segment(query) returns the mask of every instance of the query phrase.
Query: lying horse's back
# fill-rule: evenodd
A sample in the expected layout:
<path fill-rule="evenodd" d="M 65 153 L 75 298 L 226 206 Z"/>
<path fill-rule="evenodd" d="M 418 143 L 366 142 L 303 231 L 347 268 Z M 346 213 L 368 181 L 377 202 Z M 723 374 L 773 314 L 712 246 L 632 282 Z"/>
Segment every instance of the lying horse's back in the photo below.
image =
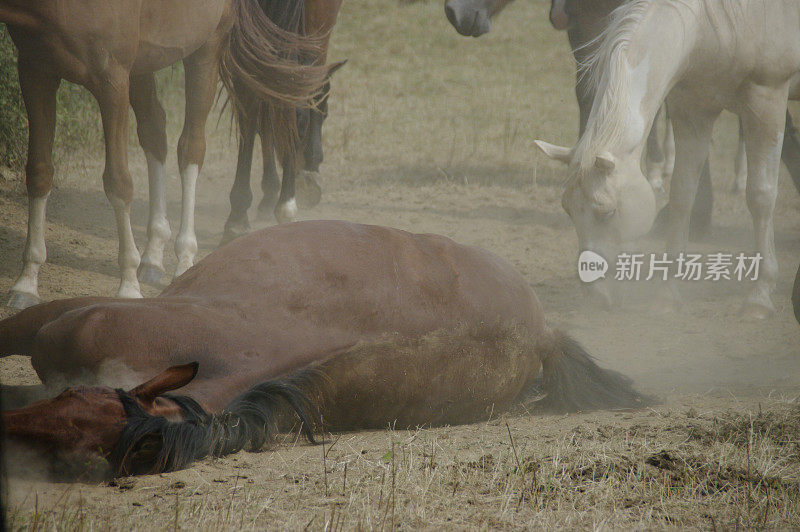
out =
<path fill-rule="evenodd" d="M 313 221 L 277 226 L 239 239 L 225 247 L 223 252 L 212 254 L 168 287 L 159 297 L 184 297 L 207 298 L 210 305 L 235 305 L 244 312 L 244 319 L 265 325 L 274 321 L 297 321 L 325 329 L 334 328 L 352 330 L 361 338 L 391 333 L 417 335 L 438 329 L 493 320 L 518 322 L 537 333 L 544 327 L 541 305 L 525 279 L 506 261 L 483 249 L 462 245 L 440 235 L 414 234 L 392 228 L 343 222 Z"/>

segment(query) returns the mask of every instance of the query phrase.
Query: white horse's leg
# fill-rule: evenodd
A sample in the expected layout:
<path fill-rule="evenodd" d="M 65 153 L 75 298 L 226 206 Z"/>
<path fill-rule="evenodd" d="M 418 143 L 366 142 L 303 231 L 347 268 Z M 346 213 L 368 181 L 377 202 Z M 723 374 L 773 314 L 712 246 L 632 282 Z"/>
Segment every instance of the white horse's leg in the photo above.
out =
<path fill-rule="evenodd" d="M 685 251 L 688 240 L 691 214 L 702 169 L 708 157 L 713 126 L 720 112 L 692 108 L 684 110 L 671 103 L 670 108 L 675 140 L 675 165 L 670 188 L 669 207 L 667 229 L 666 250 L 670 258 L 675 261 L 679 254 Z M 668 313 L 677 311 L 681 300 L 674 270 L 662 288 L 655 301 L 655 311 Z"/>
<path fill-rule="evenodd" d="M 56 93 L 60 80 L 41 69 L 37 64 L 20 57 L 19 64 L 19 80 L 28 116 L 29 130 L 28 158 L 26 166 L 26 186 L 28 194 L 28 229 L 23 258 L 23 269 L 9 293 L 8 307 L 20 309 L 31 306 L 39 302 L 38 289 L 38 273 L 46 258 L 45 234 L 47 198 L 52 187 L 54 170 L 52 162 L 52 148 L 56 115 Z"/>
<path fill-rule="evenodd" d="M 166 118 L 165 113 L 158 99 L 153 74 L 132 77 L 130 94 L 132 107 L 136 115 L 138 136 L 147 160 L 149 188 L 149 216 L 147 230 L 147 242 L 138 271 L 139 278 L 143 283 L 159 283 L 164 275 L 163 255 L 164 247 L 171 235 L 170 225 L 167 217 L 165 160 L 167 151 L 166 126 Z"/>
<path fill-rule="evenodd" d="M 658 124 L 663 113 L 663 105 L 657 113 L 647 139 L 647 147 L 645 161 L 647 179 L 659 199 L 664 195 L 663 169 L 665 163 L 664 154 L 658 138 Z"/>
<path fill-rule="evenodd" d="M 199 164 L 190 164 L 181 171 L 182 191 L 182 204 L 180 229 L 175 241 L 175 252 L 178 259 L 175 276 L 179 276 L 192 266 L 198 247 L 195 231 L 194 216 L 195 204 L 196 184 L 199 173 Z"/>
<path fill-rule="evenodd" d="M 676 153 L 674 131 L 672 121 L 669 115 L 668 108 L 665 107 L 665 127 L 663 151 L 664 155 L 664 164 L 662 174 L 662 179 L 664 183 L 670 180 L 674 172 Z"/>
<path fill-rule="evenodd" d="M 734 163 L 735 180 L 731 190 L 734 193 L 742 192 L 745 188 L 747 179 L 747 159 L 743 128 L 741 119 L 739 119 L 739 136 L 737 150 Z"/>
<path fill-rule="evenodd" d="M 775 311 L 770 295 L 777 279 L 778 266 L 775 254 L 773 218 L 785 124 L 785 113 L 788 88 L 777 89 L 754 86 L 750 89 L 742 117 L 742 121 L 746 147 L 748 172 L 746 187 L 746 201 L 753 220 L 755 240 L 755 251 L 762 256 L 757 280 L 754 281 L 754 288 L 745 301 L 743 309 L 743 316 L 759 319 L 766 318 Z"/>

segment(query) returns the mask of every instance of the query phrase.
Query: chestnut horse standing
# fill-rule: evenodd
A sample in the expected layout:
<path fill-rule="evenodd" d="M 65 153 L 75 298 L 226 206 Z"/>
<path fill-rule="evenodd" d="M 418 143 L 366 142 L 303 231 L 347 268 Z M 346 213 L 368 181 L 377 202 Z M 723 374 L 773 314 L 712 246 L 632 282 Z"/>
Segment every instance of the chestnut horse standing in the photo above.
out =
<path fill-rule="evenodd" d="M 283 172 L 283 181 L 279 178 L 276 164 L 276 146 L 273 139 L 269 109 L 261 106 L 256 98 L 246 97 L 243 90 L 237 90 L 241 103 L 237 111 L 237 120 L 240 131 L 239 149 L 235 178 L 230 194 L 231 211 L 225 225 L 222 241 L 224 243 L 251 230 L 247 212 L 253 199 L 250 183 L 254 144 L 256 133 L 261 137 L 263 168 L 261 186 L 264 196 L 258 207 L 259 213 L 264 214 L 273 212 L 280 223 L 294 221 L 297 210 L 295 195 L 295 182 L 302 166 L 301 183 L 306 189 L 310 207 L 319 201 L 321 190 L 315 177 L 323 158 L 321 131 L 322 125 L 327 115 L 327 102 L 330 84 L 326 79 L 322 92 L 310 108 L 298 108 L 297 113 L 298 137 L 290 140 L 300 141 L 296 147 L 283 141 L 277 147 L 286 146 L 291 150 L 278 150 Z M 320 50 L 313 56 L 300 58 L 303 62 L 325 66 L 330 36 L 338 15 L 342 0 L 307 0 L 302 11 L 290 11 L 283 5 L 273 1 L 266 10 L 269 17 L 283 29 L 315 36 L 319 39 Z M 328 76 L 332 75 L 345 62 L 337 62 L 328 69 Z"/>
<path fill-rule="evenodd" d="M 106 387 L 72 388 L 56 397 L 2 415 L 10 440 L 51 453 L 65 453 L 84 459 L 100 450 L 122 474 L 174 469 L 212 452 L 220 454 L 262 445 L 272 429 L 279 398 L 287 399 L 310 433 L 318 409 L 327 430 L 454 424 L 480 421 L 522 399 L 543 367 L 545 406 L 561 411 L 640 406 L 642 399 L 621 375 L 600 369 L 576 342 L 547 326 L 540 303 L 526 280 L 508 262 L 482 249 L 460 245 L 438 235 L 416 235 L 395 229 L 342 222 L 313 221 L 279 225 L 239 238 L 204 258 L 155 298 L 139 300 L 77 298 L 38 305 L 0 322 L 0 355 L 27 354 L 43 383 L 53 385 L 91 377 L 113 386 L 131 387 L 162 367 L 177 366 L 127 393 Z M 183 387 L 187 397 L 163 396 L 164 392 Z"/>
<path fill-rule="evenodd" d="M 316 41 L 280 30 L 267 18 L 257 0 L 40 0 L 0 0 L 0 21 L 6 23 L 19 52 L 19 79 L 29 121 L 29 142 L 26 179 L 29 202 L 29 218 L 23 270 L 11 290 L 9 305 L 21 309 L 38 301 L 38 273 L 45 260 L 45 206 L 53 181 L 52 147 L 56 112 L 56 91 L 62 78 L 85 86 L 99 102 L 105 138 L 106 154 L 103 187 L 114 209 L 119 239 L 119 264 L 122 277 L 117 297 L 141 297 L 136 268 L 144 280 L 160 279 L 163 273 L 163 248 L 171 233 L 166 215 L 164 168 L 167 149 L 164 112 L 156 96 L 153 72 L 183 59 L 186 77 L 186 107 L 184 127 L 178 145 L 178 159 L 183 191 L 181 225 L 174 247 L 178 257 L 177 276 L 192 265 L 197 248 L 194 226 L 195 185 L 205 154 L 204 126 L 218 86 L 218 69 L 230 91 L 234 82 L 249 89 L 256 98 L 279 107 L 304 105 L 319 92 L 325 77 L 324 68 L 298 65 L 291 57 L 317 51 Z M 126 152 L 129 103 L 136 114 L 139 140 L 147 158 L 150 189 L 150 212 L 147 244 L 141 261 L 130 225 L 130 205 L 133 193 Z"/>

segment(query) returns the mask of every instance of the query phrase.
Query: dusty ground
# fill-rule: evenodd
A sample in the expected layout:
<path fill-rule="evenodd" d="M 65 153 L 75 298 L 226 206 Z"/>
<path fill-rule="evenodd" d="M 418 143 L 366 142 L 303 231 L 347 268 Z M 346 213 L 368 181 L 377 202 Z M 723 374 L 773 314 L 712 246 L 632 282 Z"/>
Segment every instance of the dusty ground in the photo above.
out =
<path fill-rule="evenodd" d="M 55 484 L 20 476 L 10 480 L 10 516 L 15 526 L 114 528 L 191 527 L 257 528 L 534 527 L 799 526 L 800 438 L 800 330 L 791 313 L 789 293 L 800 256 L 800 199 L 783 174 L 776 213 L 776 244 L 781 271 L 774 298 L 778 314 L 767 322 L 744 322 L 736 314 L 747 287 L 736 283 L 708 283 L 685 286 L 682 314 L 655 318 L 647 302 L 655 286 L 643 282 L 631 287 L 624 307 L 613 312 L 585 311 L 575 269 L 576 239 L 572 225 L 559 205 L 564 171 L 539 155 L 532 142 L 536 137 L 563 144 L 572 143 L 577 127 L 567 38 L 547 25 L 545 0 L 517 2 L 497 21 L 491 34 L 479 40 L 460 38 L 445 21 L 439 0 L 412 4 L 346 0 L 334 38 L 331 59 L 351 59 L 336 76 L 325 135 L 325 200 L 300 218 L 345 219 L 442 234 L 491 249 L 514 263 L 536 289 L 551 323 L 578 337 L 605 365 L 624 371 L 645 391 L 660 395 L 666 403 L 648 411 L 544 417 L 518 412 L 476 426 L 334 435 L 325 449 L 288 440 L 272 450 L 204 461 L 186 471 L 122 481 L 118 485 Z M 48 205 L 48 263 L 41 273 L 40 292 L 44 299 L 114 293 L 117 284 L 116 241 L 112 213 L 100 186 L 101 154 L 91 147 L 84 153 L 59 155 L 57 186 Z M 712 236 L 690 247 L 698 252 L 749 251 L 753 229 L 742 196 L 730 194 L 736 121 L 728 115 L 719 124 L 712 159 L 716 198 Z M 211 119 L 208 159 L 199 183 L 197 214 L 201 255 L 212 251 L 220 239 L 236 152 L 225 120 Z M 6 293 L 18 272 L 25 235 L 26 200 L 20 179 L 0 177 L 0 293 Z M 143 246 L 146 217 L 146 173 L 141 153 L 131 144 L 132 169 L 138 191 L 133 210 L 137 242 Z M 27 359 L 11 356 L 0 363 L 0 377 L 5 384 L 37 383 Z M 175 178 L 168 185 L 173 231 L 177 230 L 180 185 Z M 169 95 L 172 145 L 180 128 L 179 95 Z M 642 251 L 659 249 L 659 241 L 643 240 Z M 144 292 L 154 296 L 160 289 L 149 285 Z"/>

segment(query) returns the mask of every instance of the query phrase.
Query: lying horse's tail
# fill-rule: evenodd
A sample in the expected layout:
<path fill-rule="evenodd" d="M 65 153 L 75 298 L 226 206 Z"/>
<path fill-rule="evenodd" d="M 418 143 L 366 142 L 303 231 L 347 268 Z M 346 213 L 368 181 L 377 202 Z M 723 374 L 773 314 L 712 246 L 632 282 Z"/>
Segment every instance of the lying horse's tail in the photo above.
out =
<path fill-rule="evenodd" d="M 652 403 L 653 398 L 639 394 L 632 386 L 631 380 L 620 373 L 599 367 L 589 353 L 574 339 L 559 331 L 554 331 L 554 352 L 543 358 L 543 391 L 547 395 L 536 404 L 544 411 L 559 413 L 621 408 L 639 408 Z"/>
<path fill-rule="evenodd" d="M 315 98 L 322 92 L 327 78 L 326 66 L 302 64 L 303 58 L 320 56 L 324 40 L 318 36 L 308 36 L 300 34 L 304 0 L 290 0 L 274 5 L 264 0 L 234 0 L 234 20 L 229 39 L 219 63 L 220 76 L 240 120 L 263 109 L 272 127 L 273 142 L 279 153 L 293 153 L 296 147 L 297 127 L 294 111 L 296 107 L 310 107 Z M 282 9 L 276 12 L 278 4 Z"/>
<path fill-rule="evenodd" d="M 210 456 L 224 456 L 244 449 L 257 450 L 274 441 L 281 416 L 284 412 L 282 401 L 298 416 L 301 424 L 300 429 L 309 441 L 314 443 L 313 431 L 318 422 L 318 414 L 314 405 L 300 387 L 308 376 L 310 370 L 297 372 L 288 377 L 267 381 L 254 386 L 234 399 L 221 414 L 210 414 L 191 398 L 180 396 L 167 396 L 181 407 L 185 420 L 176 422 L 146 413 L 133 398 L 124 392 L 118 391 L 128 421 L 115 447 L 108 458 L 116 475 L 149 474 L 183 469 L 195 461 Z"/>

